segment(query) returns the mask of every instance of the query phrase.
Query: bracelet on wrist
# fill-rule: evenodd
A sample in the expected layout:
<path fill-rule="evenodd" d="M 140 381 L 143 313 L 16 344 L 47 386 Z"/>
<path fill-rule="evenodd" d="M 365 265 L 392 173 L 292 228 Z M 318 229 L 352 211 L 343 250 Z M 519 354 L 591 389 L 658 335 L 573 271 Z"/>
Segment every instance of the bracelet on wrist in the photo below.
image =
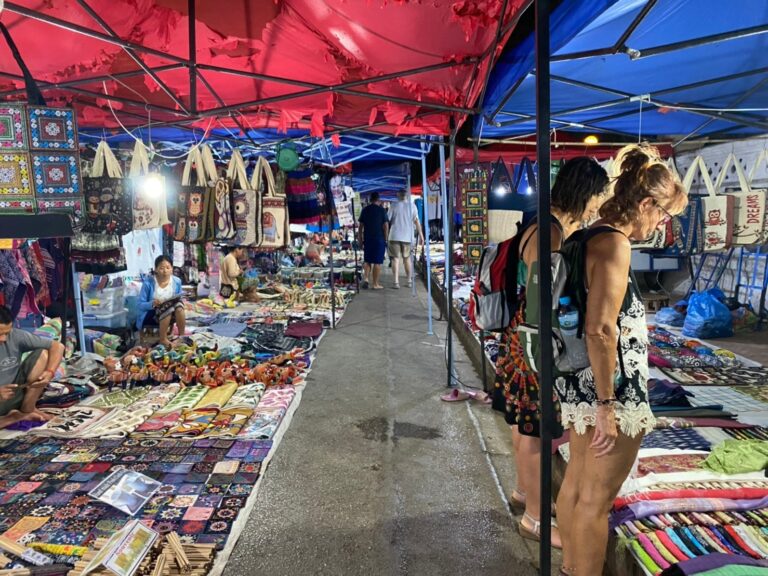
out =
<path fill-rule="evenodd" d="M 617 400 L 614 396 L 610 398 L 604 399 L 599 399 L 596 401 L 596 405 L 605 407 L 606 406 L 611 406 L 617 402 Z"/>

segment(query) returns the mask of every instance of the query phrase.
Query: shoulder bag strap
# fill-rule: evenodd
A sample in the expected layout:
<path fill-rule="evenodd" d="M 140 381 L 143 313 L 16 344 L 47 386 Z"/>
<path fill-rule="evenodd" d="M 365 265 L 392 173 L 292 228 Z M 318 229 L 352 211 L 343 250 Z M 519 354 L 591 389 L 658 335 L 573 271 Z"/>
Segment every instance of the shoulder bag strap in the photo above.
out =
<path fill-rule="evenodd" d="M 196 175 L 196 186 L 206 186 L 206 175 L 202 157 L 199 147 L 194 147 L 189 152 L 186 160 L 182 178 L 182 186 L 190 186 L 193 164 Z"/>
<path fill-rule="evenodd" d="M 145 146 L 141 141 L 137 140 L 135 144 L 131 160 L 129 172 L 130 178 L 136 178 L 149 172 L 149 160 Z"/>
<path fill-rule="evenodd" d="M 263 157 L 258 157 L 252 178 L 251 183 L 253 189 L 259 193 L 263 177 L 266 181 L 263 195 L 266 197 L 276 196 L 276 189 L 274 176 L 267 160 Z"/>
<path fill-rule="evenodd" d="M 702 181 L 709 196 L 716 196 L 716 191 L 703 158 L 700 155 L 696 157 L 686 173 L 683 182 L 683 186 L 689 194 L 697 172 L 701 174 Z"/>
<path fill-rule="evenodd" d="M 727 175 L 727 171 L 732 163 L 735 167 L 740 187 L 742 192 L 751 192 L 751 186 L 739 161 L 733 153 L 730 153 L 727 157 L 725 162 L 722 167 L 715 184 L 715 190 L 718 191 L 723 187 Z"/>
<path fill-rule="evenodd" d="M 227 170 L 227 177 L 231 180 L 233 188 L 237 188 L 239 183 L 239 189 L 247 190 L 250 189 L 250 182 L 248 181 L 243 158 L 238 149 L 233 150 Z"/>

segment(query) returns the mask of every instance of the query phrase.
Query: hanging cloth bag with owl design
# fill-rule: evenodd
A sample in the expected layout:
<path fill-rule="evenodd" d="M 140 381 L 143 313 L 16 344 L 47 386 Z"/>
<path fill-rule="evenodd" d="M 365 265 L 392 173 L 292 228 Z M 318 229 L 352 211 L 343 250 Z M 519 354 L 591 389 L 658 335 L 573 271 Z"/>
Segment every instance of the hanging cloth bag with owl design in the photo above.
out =
<path fill-rule="evenodd" d="M 227 170 L 227 177 L 231 184 L 234 213 L 235 235 L 229 243 L 239 246 L 246 246 L 257 245 L 260 241 L 260 204 L 257 200 L 257 194 L 251 187 L 247 177 L 244 161 L 239 151 L 234 149 Z"/>
<path fill-rule="evenodd" d="M 259 156 L 252 177 L 252 186 L 260 198 L 261 208 L 261 239 L 257 247 L 267 250 L 275 250 L 284 248 L 290 239 L 288 212 L 285 194 L 280 195 L 276 193 L 275 180 L 270 166 L 265 158 Z"/>
<path fill-rule="evenodd" d="M 189 152 L 182 177 L 182 185 L 179 192 L 174 237 L 177 241 L 192 243 L 204 243 L 214 239 L 213 206 L 211 202 L 212 190 L 208 185 L 204 160 L 199 147 L 195 147 Z M 190 185 L 193 170 L 196 177 L 196 185 Z"/>
<path fill-rule="evenodd" d="M 130 193 L 130 185 L 123 177 L 122 170 L 118 161 L 106 142 L 102 140 L 97 147 L 90 178 L 84 178 L 86 206 L 86 220 L 83 232 L 98 234 L 109 234 L 122 236 L 132 231 L 133 227 L 133 200 Z"/>
<path fill-rule="evenodd" d="M 142 142 L 136 141 L 131 161 L 128 184 L 133 192 L 133 230 L 157 229 L 170 223 L 166 201 L 165 180 L 159 173 L 149 173 L 149 159 L 146 148 Z M 146 185 L 149 178 L 154 180 L 151 186 Z"/>
<path fill-rule="evenodd" d="M 233 239 L 236 235 L 231 184 L 228 178 L 220 176 L 216 167 L 211 149 L 208 145 L 201 146 L 201 152 L 206 171 L 212 184 L 213 190 L 211 202 L 213 206 L 214 238 L 218 241 L 227 241 Z"/>
<path fill-rule="evenodd" d="M 683 179 L 683 185 L 690 197 L 696 173 L 698 172 L 707 194 L 703 196 L 699 196 L 701 229 L 698 241 L 699 249 L 703 252 L 712 252 L 729 248 L 732 244 L 733 236 L 734 199 L 731 195 L 718 194 L 715 186 L 712 181 L 707 167 L 702 157 L 697 155 Z"/>

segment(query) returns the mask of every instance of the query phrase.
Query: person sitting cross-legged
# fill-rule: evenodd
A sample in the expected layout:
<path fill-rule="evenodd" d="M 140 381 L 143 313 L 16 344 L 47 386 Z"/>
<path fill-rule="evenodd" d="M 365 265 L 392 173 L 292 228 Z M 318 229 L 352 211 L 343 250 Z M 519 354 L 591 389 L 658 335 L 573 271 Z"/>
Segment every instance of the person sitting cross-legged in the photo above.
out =
<path fill-rule="evenodd" d="M 0 429 L 22 420 L 48 421 L 51 417 L 37 409 L 37 403 L 48 384 L 53 378 L 64 355 L 64 346 L 59 342 L 34 335 L 12 326 L 13 318 L 9 310 L 5 306 L 0 306 Z"/>

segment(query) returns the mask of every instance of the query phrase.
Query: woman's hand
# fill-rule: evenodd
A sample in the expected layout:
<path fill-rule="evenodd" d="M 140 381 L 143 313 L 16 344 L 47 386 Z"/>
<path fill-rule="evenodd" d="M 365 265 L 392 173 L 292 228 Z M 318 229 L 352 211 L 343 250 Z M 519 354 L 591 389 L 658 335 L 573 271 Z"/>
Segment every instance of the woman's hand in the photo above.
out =
<path fill-rule="evenodd" d="M 611 404 L 604 406 L 598 406 L 596 415 L 595 432 L 590 448 L 595 450 L 595 457 L 599 458 L 608 454 L 613 450 L 618 434 L 614 406 Z"/>
<path fill-rule="evenodd" d="M 155 299 L 153 302 L 153 307 L 155 308 L 159 307 L 162 302 L 159 299 Z"/>

